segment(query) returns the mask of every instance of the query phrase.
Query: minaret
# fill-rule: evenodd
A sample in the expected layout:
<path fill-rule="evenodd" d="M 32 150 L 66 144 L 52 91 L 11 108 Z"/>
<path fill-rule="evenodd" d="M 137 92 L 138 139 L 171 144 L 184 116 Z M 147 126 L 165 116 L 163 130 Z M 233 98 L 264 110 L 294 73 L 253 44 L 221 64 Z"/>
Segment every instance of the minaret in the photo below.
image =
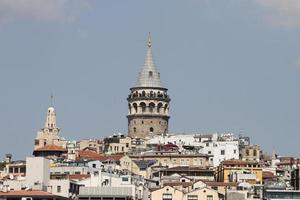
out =
<path fill-rule="evenodd" d="M 141 138 L 150 137 L 154 135 L 162 135 L 168 132 L 169 108 L 170 99 L 167 93 L 167 89 L 162 86 L 160 78 L 160 74 L 157 69 L 154 62 L 152 52 L 152 45 L 150 32 L 147 43 L 147 51 L 145 59 L 144 64 L 139 74 L 137 82 L 135 86 L 130 89 L 130 93 L 127 99 L 129 111 L 127 116 L 128 120 L 128 135 L 133 138 Z"/>
<path fill-rule="evenodd" d="M 47 113 L 45 124 L 45 128 L 51 129 L 56 128 L 57 128 L 56 125 L 56 115 L 54 107 L 49 107 Z"/>
<path fill-rule="evenodd" d="M 47 145 L 52 145 L 63 146 L 64 139 L 59 136 L 59 131 L 61 130 L 57 127 L 56 122 L 56 116 L 55 109 L 54 109 L 52 101 L 53 101 L 53 96 L 51 96 L 51 105 L 47 110 L 45 123 L 44 127 L 39 130 L 41 131 L 38 131 L 37 136 L 35 140 L 35 144 L 34 148 L 35 150 L 39 148 L 43 147 Z"/>

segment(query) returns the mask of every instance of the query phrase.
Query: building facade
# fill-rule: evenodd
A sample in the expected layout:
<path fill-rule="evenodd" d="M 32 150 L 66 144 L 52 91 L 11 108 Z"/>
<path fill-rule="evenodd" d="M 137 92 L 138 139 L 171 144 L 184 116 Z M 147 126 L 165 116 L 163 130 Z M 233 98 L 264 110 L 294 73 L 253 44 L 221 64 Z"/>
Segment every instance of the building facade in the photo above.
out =
<path fill-rule="evenodd" d="M 144 64 L 141 71 L 140 71 L 136 85 L 130 89 L 130 93 L 127 98 L 128 104 L 128 133 L 129 137 L 136 138 L 142 138 L 149 137 L 152 135 L 162 135 L 168 132 L 169 112 L 169 105 L 170 99 L 167 93 L 167 89 L 162 86 L 160 78 L 160 74 L 157 69 L 154 63 L 152 52 L 152 45 L 151 40 L 149 35 L 147 47 L 147 52 Z"/>

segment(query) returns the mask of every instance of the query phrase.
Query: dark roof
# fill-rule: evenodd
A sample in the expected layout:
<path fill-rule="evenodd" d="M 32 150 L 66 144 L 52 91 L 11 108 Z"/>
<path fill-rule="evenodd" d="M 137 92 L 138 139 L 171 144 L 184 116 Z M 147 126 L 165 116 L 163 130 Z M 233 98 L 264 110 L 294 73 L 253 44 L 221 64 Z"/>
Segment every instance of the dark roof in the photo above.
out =
<path fill-rule="evenodd" d="M 144 170 L 153 165 L 156 163 L 156 160 L 133 160 L 133 162 L 140 168 L 138 169 Z"/>
<path fill-rule="evenodd" d="M 191 182 L 183 182 L 178 181 L 174 182 L 166 182 L 162 184 L 165 186 L 172 186 L 170 187 L 177 186 L 188 187 L 193 185 L 195 183 Z"/>
<path fill-rule="evenodd" d="M 4 192 L 0 192 L 0 197 L 3 198 L 11 198 L 16 197 L 14 198 L 21 197 L 33 197 L 37 198 L 38 197 L 42 198 L 42 197 L 46 198 L 61 199 L 67 199 L 67 198 L 55 195 L 44 191 L 34 190 L 27 190 L 29 191 L 24 190 L 20 190 L 18 191 L 12 191 Z"/>
<path fill-rule="evenodd" d="M 231 159 L 233 160 L 225 160 L 221 163 L 227 165 L 250 165 L 248 164 L 252 165 L 254 164 L 256 165 L 260 164 L 259 162 L 255 161 L 251 161 L 237 160 Z"/>
<path fill-rule="evenodd" d="M 207 171 L 212 172 L 215 170 L 211 170 L 204 167 L 200 167 L 188 166 L 178 166 L 176 167 L 169 168 L 160 170 L 163 171 L 176 171 L 180 172 L 187 171 Z"/>

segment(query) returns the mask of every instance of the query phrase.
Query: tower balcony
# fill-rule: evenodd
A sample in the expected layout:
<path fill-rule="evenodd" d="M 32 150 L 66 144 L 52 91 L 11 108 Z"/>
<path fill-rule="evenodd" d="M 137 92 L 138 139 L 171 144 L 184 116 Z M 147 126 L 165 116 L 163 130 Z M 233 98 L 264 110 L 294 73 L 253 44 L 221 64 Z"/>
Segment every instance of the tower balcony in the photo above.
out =
<path fill-rule="evenodd" d="M 127 100 L 129 102 L 137 101 L 150 100 L 155 100 L 159 101 L 170 102 L 171 100 L 168 95 L 157 97 L 159 96 L 138 96 L 128 95 Z"/>

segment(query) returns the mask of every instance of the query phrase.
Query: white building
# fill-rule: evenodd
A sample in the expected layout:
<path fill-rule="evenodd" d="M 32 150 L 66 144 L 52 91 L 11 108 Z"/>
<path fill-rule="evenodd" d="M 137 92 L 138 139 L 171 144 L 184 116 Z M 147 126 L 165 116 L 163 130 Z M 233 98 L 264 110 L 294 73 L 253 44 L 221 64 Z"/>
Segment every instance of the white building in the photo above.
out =
<path fill-rule="evenodd" d="M 6 187 L 7 191 L 14 190 L 16 191 L 21 190 L 41 190 L 49 192 L 53 194 L 65 197 L 69 197 L 69 192 L 70 180 L 50 180 L 50 160 L 46 159 L 42 157 L 27 157 L 26 160 L 26 177 L 20 178 L 19 176 L 17 179 L 9 180 L 4 181 L 0 189 Z"/>
<path fill-rule="evenodd" d="M 219 165 L 222 161 L 232 159 L 239 159 L 239 148 L 238 141 L 208 141 L 204 143 L 206 144 L 205 145 L 200 151 L 200 153 L 211 155 L 213 155 L 214 156 L 210 158 L 210 164 L 214 166 L 215 167 Z"/>
<path fill-rule="evenodd" d="M 219 165 L 223 160 L 234 159 L 239 159 L 239 143 L 238 139 L 234 138 L 233 134 L 222 134 L 215 133 L 211 134 L 184 134 L 174 135 L 160 136 L 156 136 L 145 142 L 149 146 L 153 146 L 161 144 L 166 144 L 171 143 L 176 145 L 179 147 L 179 151 L 185 151 L 186 146 L 193 146 L 195 150 L 199 153 L 211 155 L 213 156 L 210 159 L 210 164 L 215 167 Z"/>

